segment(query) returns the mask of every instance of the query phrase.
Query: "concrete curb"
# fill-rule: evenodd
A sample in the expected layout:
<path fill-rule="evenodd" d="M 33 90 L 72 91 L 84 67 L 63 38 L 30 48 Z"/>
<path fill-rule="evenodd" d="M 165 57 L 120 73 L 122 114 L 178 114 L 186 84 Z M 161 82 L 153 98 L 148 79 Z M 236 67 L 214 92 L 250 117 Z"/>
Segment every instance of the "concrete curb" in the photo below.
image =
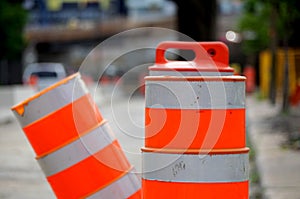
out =
<path fill-rule="evenodd" d="M 276 116 L 279 112 L 279 107 L 277 106 L 273 107 L 265 101 L 258 101 L 252 96 L 247 97 L 247 108 L 251 122 L 249 137 L 256 152 L 256 163 L 260 177 L 263 194 L 264 199 L 300 199 L 300 174 L 299 170 L 300 166 L 300 152 L 282 148 L 282 144 L 286 139 L 284 131 L 283 133 L 273 128 L 268 124 L 267 119 Z"/>

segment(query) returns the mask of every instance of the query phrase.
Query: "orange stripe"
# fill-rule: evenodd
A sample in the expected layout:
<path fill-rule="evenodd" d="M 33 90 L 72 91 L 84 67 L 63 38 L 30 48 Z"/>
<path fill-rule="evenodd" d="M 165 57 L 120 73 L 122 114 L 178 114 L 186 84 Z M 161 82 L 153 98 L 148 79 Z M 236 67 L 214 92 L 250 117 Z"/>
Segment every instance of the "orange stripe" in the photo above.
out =
<path fill-rule="evenodd" d="M 179 149 L 224 149 L 241 148 L 245 147 L 245 109 L 231 109 L 221 110 L 219 109 L 207 110 L 165 109 L 145 108 L 145 125 L 146 123 L 145 132 L 145 148 L 156 148 Z"/>
<path fill-rule="evenodd" d="M 82 135 L 95 126 L 103 120 L 103 119 L 98 109 L 93 101 L 91 96 L 88 94 L 81 97 L 75 101 L 60 109 L 50 114 L 45 117 L 38 120 L 23 128 L 23 129 L 37 156 L 42 156 L 52 151 L 61 147 Z"/>
<path fill-rule="evenodd" d="M 142 191 L 140 188 L 139 190 L 129 197 L 127 198 L 130 199 L 141 199 L 142 197 Z"/>
<path fill-rule="evenodd" d="M 248 181 L 243 182 L 227 183 L 182 183 L 166 182 L 147 180 L 142 180 L 143 199 L 161 199 L 170 198 L 174 199 L 193 198 L 216 199 L 248 199 L 249 192 L 248 189 L 249 184 Z"/>
<path fill-rule="evenodd" d="M 76 199 L 85 197 L 114 182 L 128 172 L 131 167 L 122 150 L 120 146 L 116 140 L 114 142 L 98 152 L 82 161 L 74 165 L 63 171 L 51 176 L 47 177 L 47 179 L 55 193 L 58 198 Z"/>

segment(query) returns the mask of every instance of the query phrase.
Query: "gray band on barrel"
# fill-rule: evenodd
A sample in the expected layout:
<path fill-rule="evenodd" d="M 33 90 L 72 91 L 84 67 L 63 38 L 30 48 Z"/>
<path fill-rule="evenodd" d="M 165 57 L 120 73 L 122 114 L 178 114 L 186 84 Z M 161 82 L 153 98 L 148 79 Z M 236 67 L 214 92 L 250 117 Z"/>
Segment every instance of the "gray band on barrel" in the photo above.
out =
<path fill-rule="evenodd" d="M 247 181 L 249 177 L 249 167 L 248 169 L 249 160 L 248 153 L 238 154 L 228 154 L 210 155 L 188 154 L 171 154 L 147 152 L 142 153 L 143 163 L 143 179 L 152 180 L 156 180 L 168 182 L 188 182 L 201 183 L 224 182 L 240 182 Z"/>
<path fill-rule="evenodd" d="M 20 123 L 21 126 L 24 127 L 41 118 L 46 116 L 51 113 L 69 104 L 88 93 L 88 91 L 79 75 L 74 78 L 70 80 L 65 83 L 60 85 L 54 89 L 44 93 L 44 94 L 34 99 L 24 106 L 24 113 L 22 116 L 14 112 L 14 114 Z"/>
<path fill-rule="evenodd" d="M 141 183 L 135 173 L 133 173 L 129 172 L 116 181 L 92 195 L 86 198 L 91 199 L 95 199 L 104 198 L 115 199 L 128 198 L 139 190 L 141 189 Z"/>
<path fill-rule="evenodd" d="M 100 126 L 93 130 L 89 133 L 81 137 L 73 142 L 54 152 L 37 160 L 39 164 L 46 176 L 50 176 L 64 170 L 69 167 L 89 157 L 95 153 L 99 151 L 113 142 L 115 138 L 107 122 L 106 124 Z"/>
<path fill-rule="evenodd" d="M 170 81 L 160 81 L 146 80 L 146 107 L 150 108 L 154 108 L 183 109 L 238 109 L 245 108 L 245 81 Z"/>

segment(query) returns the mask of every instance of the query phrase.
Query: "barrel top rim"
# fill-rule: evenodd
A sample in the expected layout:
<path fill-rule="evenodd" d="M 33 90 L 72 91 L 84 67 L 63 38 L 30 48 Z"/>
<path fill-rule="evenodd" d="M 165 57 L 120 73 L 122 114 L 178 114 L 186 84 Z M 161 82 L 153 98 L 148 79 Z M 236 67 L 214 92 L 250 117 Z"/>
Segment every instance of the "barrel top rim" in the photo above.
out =
<path fill-rule="evenodd" d="M 146 75 L 145 80 L 154 81 L 187 81 L 191 82 L 196 81 L 202 81 L 206 82 L 219 81 L 228 82 L 226 81 L 233 82 L 242 82 L 246 80 L 246 77 L 242 76 L 233 75 L 231 76 L 147 76 Z"/>
<path fill-rule="evenodd" d="M 228 66 L 226 67 L 200 67 L 183 67 L 185 66 L 177 67 L 179 66 L 175 67 L 164 66 L 156 65 L 149 67 L 150 72 L 151 71 L 180 71 L 180 72 L 184 71 L 188 72 L 192 71 L 199 72 L 234 72 L 234 69 Z"/>
<path fill-rule="evenodd" d="M 80 73 L 78 72 L 77 72 L 61 80 L 46 88 L 37 93 L 21 102 L 11 107 L 11 110 L 16 111 L 18 112 L 18 108 L 19 109 L 27 105 L 32 101 L 38 98 L 48 92 L 55 89 L 56 88 L 60 86 L 77 77 L 80 77 Z"/>

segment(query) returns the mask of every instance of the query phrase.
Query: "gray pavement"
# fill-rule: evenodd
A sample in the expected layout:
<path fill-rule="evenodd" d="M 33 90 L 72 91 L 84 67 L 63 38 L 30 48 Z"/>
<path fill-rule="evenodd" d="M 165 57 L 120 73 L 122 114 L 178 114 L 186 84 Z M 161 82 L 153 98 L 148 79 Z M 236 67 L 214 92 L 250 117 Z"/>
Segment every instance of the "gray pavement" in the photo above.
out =
<path fill-rule="evenodd" d="M 256 162 L 259 172 L 264 199 L 300 199 L 300 152 L 282 147 L 283 144 L 286 140 L 286 134 L 279 129 L 271 128 L 267 120 L 277 115 L 279 111 L 279 106 L 272 107 L 267 101 L 259 101 L 253 96 L 247 96 L 247 110 L 250 121 L 250 128 L 249 135 L 256 153 Z"/>
<path fill-rule="evenodd" d="M 15 120 L 7 125 L 1 125 L 0 129 L 0 199 L 38 199 L 42 198 L 47 199 L 55 198 L 48 184 L 44 175 L 36 161 L 34 153 L 24 134 L 19 126 Z"/>

